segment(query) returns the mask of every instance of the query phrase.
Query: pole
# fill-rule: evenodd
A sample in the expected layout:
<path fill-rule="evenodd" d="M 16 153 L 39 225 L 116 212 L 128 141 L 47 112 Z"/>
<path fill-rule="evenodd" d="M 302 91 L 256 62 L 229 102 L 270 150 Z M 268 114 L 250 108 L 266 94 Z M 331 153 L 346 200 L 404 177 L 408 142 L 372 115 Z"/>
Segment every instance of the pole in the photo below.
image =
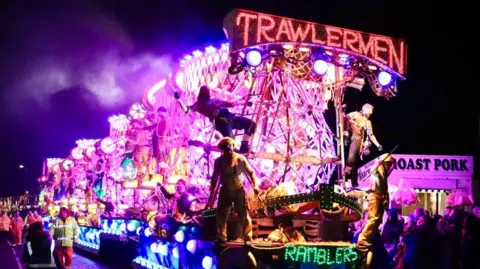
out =
<path fill-rule="evenodd" d="M 345 183 L 345 176 L 343 172 L 345 165 L 344 139 L 343 132 L 344 132 L 343 125 L 343 118 L 342 103 L 344 91 L 344 87 L 342 81 L 343 79 L 340 73 L 340 67 L 335 66 L 335 73 L 334 100 L 334 104 L 336 112 L 336 124 L 337 146 L 337 153 L 340 153 L 341 163 L 337 167 L 338 180 L 337 183 L 341 183 L 343 187 Z"/>

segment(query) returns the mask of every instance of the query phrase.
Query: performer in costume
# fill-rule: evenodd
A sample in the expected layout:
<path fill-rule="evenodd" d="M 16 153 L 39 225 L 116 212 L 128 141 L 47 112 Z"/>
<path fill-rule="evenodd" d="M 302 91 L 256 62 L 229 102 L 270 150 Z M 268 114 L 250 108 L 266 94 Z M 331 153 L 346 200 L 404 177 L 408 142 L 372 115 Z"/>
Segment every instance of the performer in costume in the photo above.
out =
<path fill-rule="evenodd" d="M 359 237 L 357 245 L 367 247 L 371 246 L 373 237 L 379 234 L 378 228 L 382 222 L 384 212 L 388 207 L 389 203 L 388 184 L 388 178 L 392 171 L 397 161 L 388 153 L 380 156 L 378 161 L 372 169 L 373 170 L 370 179 L 371 182 L 369 190 L 367 191 L 369 200 L 368 205 L 368 214 L 366 223 Z"/>
<path fill-rule="evenodd" d="M 356 162 L 361 153 L 368 155 L 368 149 L 370 141 L 374 143 L 380 152 L 384 149 L 377 140 L 373 133 L 372 124 L 369 119 L 373 112 L 373 106 L 367 103 L 363 105 L 361 112 L 352 112 L 345 116 L 345 119 L 347 123 L 347 128 L 351 133 L 347 160 L 346 161 L 345 174 L 351 176 L 352 187 L 357 187 L 358 185 Z"/>
<path fill-rule="evenodd" d="M 149 136 L 150 130 L 153 126 L 143 126 L 143 123 L 135 122 L 133 127 L 134 131 L 134 135 L 129 137 L 128 138 L 128 142 L 132 144 L 134 148 L 133 153 L 134 151 L 134 162 L 137 169 L 137 177 L 140 181 L 144 178 L 147 173 L 146 168 L 147 170 L 150 153 L 150 148 L 151 142 Z M 141 185 L 139 181 L 139 186 Z"/>
<path fill-rule="evenodd" d="M 154 156 L 157 161 L 157 165 L 166 158 L 168 158 L 168 150 L 166 147 L 166 141 L 170 126 L 170 121 L 165 107 L 158 107 L 156 115 L 156 124 L 155 128 L 153 132 L 152 140 L 153 146 L 153 152 Z"/>
<path fill-rule="evenodd" d="M 252 224 L 246 206 L 246 193 L 244 187 L 240 178 L 242 174 L 246 175 L 257 195 L 259 191 L 257 185 L 258 180 L 254 171 L 244 156 L 236 153 L 233 150 L 235 146 L 235 140 L 229 137 L 225 137 L 218 143 L 218 148 L 222 150 L 222 155 L 215 160 L 210 192 L 210 196 L 207 204 L 207 208 L 212 207 L 217 184 L 221 184 L 216 213 L 216 220 L 218 232 L 218 240 L 224 243 L 227 239 L 227 234 L 226 223 L 233 203 L 239 218 L 239 222 L 243 227 L 243 238 L 246 242 L 252 240 Z"/>
<path fill-rule="evenodd" d="M 214 123 L 215 129 L 221 133 L 225 137 L 230 137 L 234 139 L 233 130 L 244 130 L 244 134 L 239 152 L 240 153 L 247 153 L 249 150 L 249 141 L 255 130 L 256 126 L 254 122 L 250 119 L 232 114 L 228 109 L 235 106 L 245 104 L 242 102 L 237 102 L 233 103 L 216 99 L 211 99 L 210 90 L 207 86 L 202 86 L 199 91 L 196 102 L 190 106 L 185 106 L 180 99 L 180 95 L 177 91 L 174 96 L 176 98 L 182 109 L 185 113 L 189 113 L 191 111 L 197 112 L 206 117 Z"/>

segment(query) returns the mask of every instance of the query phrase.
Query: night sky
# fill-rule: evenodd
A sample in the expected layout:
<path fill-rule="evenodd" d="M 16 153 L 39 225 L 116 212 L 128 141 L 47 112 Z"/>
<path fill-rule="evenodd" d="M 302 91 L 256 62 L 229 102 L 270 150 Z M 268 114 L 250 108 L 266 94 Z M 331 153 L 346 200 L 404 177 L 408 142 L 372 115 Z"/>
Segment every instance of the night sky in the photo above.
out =
<path fill-rule="evenodd" d="M 129 105 L 139 100 L 144 90 L 169 71 L 172 65 L 183 55 L 212 44 L 216 45 L 225 40 L 222 28 L 223 17 L 234 7 L 241 8 L 406 39 L 409 47 L 407 81 L 399 83 L 400 95 L 388 101 L 377 97 L 367 88 L 362 92 L 348 90 L 346 98 L 349 110 L 359 109 L 365 101 L 376 106 L 372 120 L 376 136 L 387 150 L 399 144 L 398 153 L 410 154 L 475 155 L 479 150 L 479 111 L 477 103 L 478 87 L 473 71 L 476 45 L 466 43 L 474 41 L 470 32 L 474 19 L 473 8 L 463 7 L 434 5 L 432 1 L 280 1 L 205 1 L 182 0 L 168 1 L 120 1 L 79 1 L 28 1 L 14 0 L 0 3 L 0 155 L 0 195 L 13 195 L 36 187 L 36 178 L 40 175 L 42 159 L 46 157 L 66 157 L 75 145 L 75 140 L 83 138 L 101 138 L 108 135 L 108 115 L 127 112 Z M 28 169 L 18 169 L 21 163 Z"/>

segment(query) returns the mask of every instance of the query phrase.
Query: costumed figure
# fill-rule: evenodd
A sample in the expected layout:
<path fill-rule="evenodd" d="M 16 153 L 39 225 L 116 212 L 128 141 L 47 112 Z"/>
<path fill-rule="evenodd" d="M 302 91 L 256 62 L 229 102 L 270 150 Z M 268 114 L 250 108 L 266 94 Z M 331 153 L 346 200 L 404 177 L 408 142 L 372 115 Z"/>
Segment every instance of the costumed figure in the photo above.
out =
<path fill-rule="evenodd" d="M 137 172 L 138 186 L 142 185 L 141 183 L 144 177 L 146 176 L 150 157 L 150 152 L 151 140 L 149 136 L 150 130 L 153 126 L 144 126 L 144 124 L 139 122 L 134 122 L 133 125 L 134 132 L 132 136 L 128 137 L 128 141 L 133 147 L 134 158 L 133 159 Z"/>
<path fill-rule="evenodd" d="M 103 179 L 105 175 L 105 169 L 106 171 L 105 162 L 103 159 L 99 159 L 101 160 L 98 160 L 96 165 L 94 169 L 95 170 L 94 172 L 96 176 L 94 181 L 93 184 L 93 190 L 98 198 L 103 199 L 104 199 L 105 193 L 103 189 Z"/>
<path fill-rule="evenodd" d="M 85 196 L 86 204 L 89 204 L 93 202 L 93 194 L 94 176 L 93 171 L 89 170 L 86 174 L 87 184 L 86 183 Z"/>
<path fill-rule="evenodd" d="M 361 112 L 352 112 L 345 116 L 345 119 L 347 123 L 347 129 L 351 134 L 347 160 L 346 161 L 345 174 L 351 177 L 351 183 L 354 188 L 358 186 L 357 170 L 356 163 L 358 158 L 369 154 L 369 149 L 371 142 L 376 145 L 376 146 L 380 152 L 384 149 L 377 140 L 373 132 L 372 124 L 369 119 L 373 112 L 373 106 L 367 103 L 363 105 Z"/>
<path fill-rule="evenodd" d="M 170 127 L 170 121 L 167 112 L 166 108 L 162 106 L 157 109 L 156 118 L 156 124 L 155 128 L 153 132 L 152 140 L 153 146 L 153 153 L 156 160 L 157 166 L 165 159 L 169 157 L 168 152 L 168 148 L 166 147 L 167 137 Z M 160 170 L 159 168 L 156 169 Z"/>
<path fill-rule="evenodd" d="M 367 220 L 363 229 L 359 236 L 357 245 L 364 247 L 370 247 L 372 244 L 373 237 L 379 234 L 379 227 L 382 222 L 384 212 L 388 207 L 389 203 L 388 182 L 388 178 L 394 168 L 396 161 L 390 154 L 384 154 L 379 157 L 379 160 L 372 169 L 373 170 L 370 179 L 370 189 L 367 191 L 369 200 L 368 205 L 368 213 Z"/>
<path fill-rule="evenodd" d="M 235 147 L 235 139 L 227 137 L 219 141 L 218 148 L 222 150 L 222 155 L 215 160 L 209 200 L 208 199 L 207 208 L 213 207 L 213 199 L 215 199 L 217 185 L 221 183 L 218 200 L 216 213 L 217 235 L 220 242 L 227 242 L 227 229 L 226 225 L 232 204 L 232 202 L 238 215 L 240 225 L 243 225 L 243 238 L 246 242 L 252 240 L 252 223 L 246 205 L 246 192 L 240 177 L 246 175 L 257 196 L 259 191 L 257 185 L 258 179 L 253 169 L 243 155 L 238 154 L 233 151 Z"/>
<path fill-rule="evenodd" d="M 237 102 L 233 103 L 216 99 L 211 99 L 210 90 L 207 86 L 202 86 L 199 91 L 197 100 L 192 106 L 185 106 L 180 99 L 180 95 L 177 91 L 174 95 L 181 107 L 186 114 L 192 111 L 197 112 L 206 117 L 213 122 L 214 128 L 218 131 L 225 137 L 230 137 L 234 139 L 233 130 L 244 130 L 244 134 L 239 152 L 240 153 L 248 153 L 249 149 L 249 142 L 250 138 L 254 133 L 256 126 L 254 122 L 250 119 L 232 114 L 228 109 L 229 108 L 240 105 L 244 105 L 244 102 Z"/>

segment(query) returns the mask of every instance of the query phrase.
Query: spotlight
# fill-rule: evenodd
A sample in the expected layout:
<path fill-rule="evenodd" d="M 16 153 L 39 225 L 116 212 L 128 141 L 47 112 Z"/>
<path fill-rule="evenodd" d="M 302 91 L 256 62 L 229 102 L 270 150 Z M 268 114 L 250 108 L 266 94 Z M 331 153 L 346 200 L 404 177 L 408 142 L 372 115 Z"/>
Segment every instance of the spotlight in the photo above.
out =
<path fill-rule="evenodd" d="M 328 68 L 328 63 L 325 61 L 321 59 L 318 59 L 314 61 L 313 68 L 315 73 L 319 75 L 323 75 L 327 72 Z"/>
<path fill-rule="evenodd" d="M 253 67 L 256 67 L 260 65 L 262 60 L 262 55 L 260 51 L 256 49 L 254 49 L 249 51 L 248 51 L 245 58 L 248 64 Z"/>
<path fill-rule="evenodd" d="M 392 80 L 392 75 L 387 72 L 383 71 L 380 71 L 378 75 L 378 81 L 380 85 L 384 87 L 390 84 Z"/>

